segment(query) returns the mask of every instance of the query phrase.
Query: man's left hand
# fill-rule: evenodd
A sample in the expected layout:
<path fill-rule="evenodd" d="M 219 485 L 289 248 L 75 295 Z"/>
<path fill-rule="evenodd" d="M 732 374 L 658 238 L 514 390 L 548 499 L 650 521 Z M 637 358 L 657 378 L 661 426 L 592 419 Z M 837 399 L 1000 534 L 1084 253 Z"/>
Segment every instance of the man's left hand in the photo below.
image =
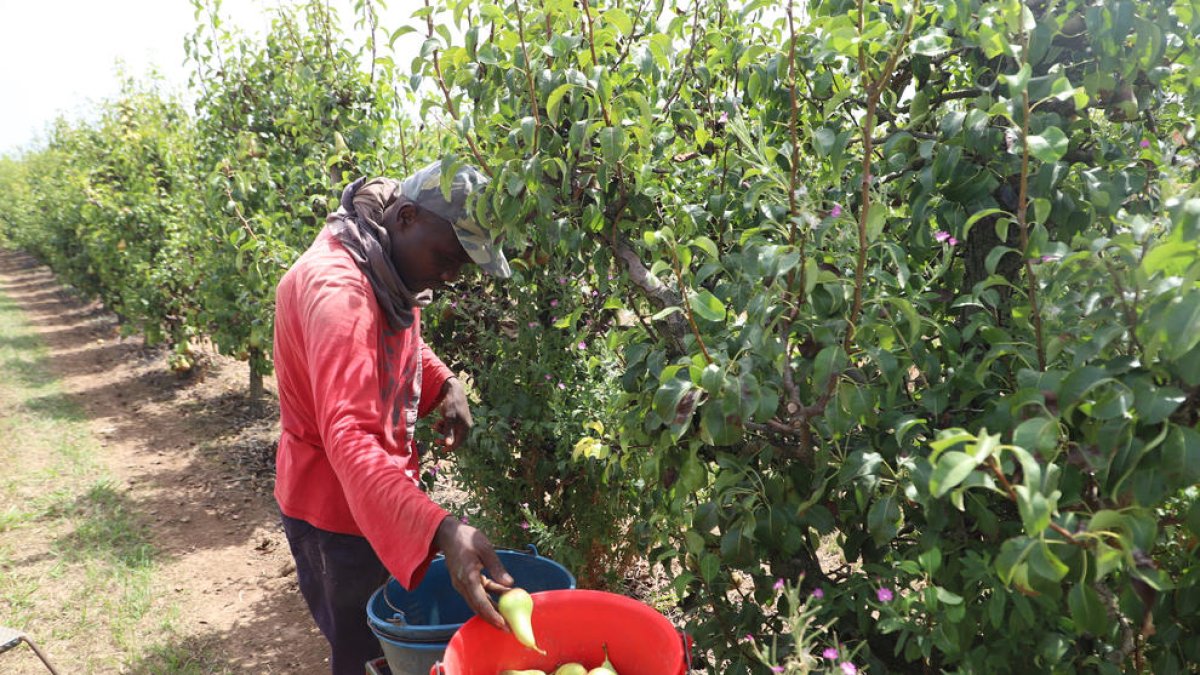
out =
<path fill-rule="evenodd" d="M 453 450 L 466 440 L 467 435 L 473 424 L 465 390 L 461 383 L 455 378 L 449 378 L 442 387 L 443 394 L 440 410 L 441 417 L 434 425 L 434 430 L 444 436 L 443 442 L 446 449 Z"/>

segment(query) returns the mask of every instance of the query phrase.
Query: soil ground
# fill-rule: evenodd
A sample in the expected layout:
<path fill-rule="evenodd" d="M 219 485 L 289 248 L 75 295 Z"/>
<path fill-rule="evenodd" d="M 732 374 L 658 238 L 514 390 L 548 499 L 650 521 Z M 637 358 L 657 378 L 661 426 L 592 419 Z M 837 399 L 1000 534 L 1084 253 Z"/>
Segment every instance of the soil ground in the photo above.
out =
<path fill-rule="evenodd" d="M 168 371 L 163 351 L 144 347 L 140 336 L 122 338 L 115 318 L 96 303 L 84 301 L 62 287 L 48 270 L 22 254 L 0 250 L 0 294 L 19 310 L 44 348 L 48 377 L 57 378 L 57 402 L 77 411 L 105 480 L 106 504 L 117 504 L 154 552 L 147 616 L 170 623 L 171 630 L 154 635 L 153 626 L 137 634 L 168 638 L 174 644 L 158 644 L 153 648 L 179 662 L 195 655 L 188 672 L 241 672 L 302 674 L 327 672 L 327 649 L 297 591 L 295 572 L 271 494 L 271 466 L 277 434 L 276 407 L 270 394 L 262 411 L 253 414 L 246 398 L 246 364 L 209 355 L 209 365 L 187 378 Z M 69 560 L 64 564 L 62 539 L 33 520 L 22 527 L 0 527 L 0 544 L 15 554 L 0 560 L 0 574 L 31 579 L 30 607 L 58 602 L 54 583 L 36 583 L 49 578 L 71 579 Z M 170 672 L 142 654 L 140 667 L 119 656 L 89 660 L 90 666 L 78 668 L 81 655 L 99 650 L 85 630 L 65 630 L 51 618 L 27 630 L 64 672 Z M 45 672 L 23 647 L 0 656 L 0 672 Z M 18 452 L 17 471 L 51 465 L 44 449 Z M 0 514 L 18 512 L 22 503 L 0 504 Z M 9 492 L 0 499 L 15 502 L 36 497 Z M 12 609 L 0 604 L 0 626 Z M 123 651 L 137 654 L 135 644 Z"/>

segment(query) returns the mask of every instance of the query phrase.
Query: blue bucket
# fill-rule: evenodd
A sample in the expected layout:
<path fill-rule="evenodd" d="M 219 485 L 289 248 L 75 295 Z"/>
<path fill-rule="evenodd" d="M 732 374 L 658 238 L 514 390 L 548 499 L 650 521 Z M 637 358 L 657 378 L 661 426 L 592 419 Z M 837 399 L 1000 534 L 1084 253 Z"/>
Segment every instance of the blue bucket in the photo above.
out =
<path fill-rule="evenodd" d="M 420 585 L 411 591 L 406 590 L 393 578 L 373 593 L 366 608 L 369 625 L 381 642 L 388 664 L 394 675 L 416 674 L 425 675 L 441 657 L 451 637 L 474 614 L 452 584 L 443 557 L 439 555 L 433 559 Z M 566 568 L 550 559 L 540 556 L 534 546 L 530 544 L 528 551 L 496 550 L 501 562 L 514 579 L 516 585 L 530 592 L 575 589 L 575 578 Z"/>

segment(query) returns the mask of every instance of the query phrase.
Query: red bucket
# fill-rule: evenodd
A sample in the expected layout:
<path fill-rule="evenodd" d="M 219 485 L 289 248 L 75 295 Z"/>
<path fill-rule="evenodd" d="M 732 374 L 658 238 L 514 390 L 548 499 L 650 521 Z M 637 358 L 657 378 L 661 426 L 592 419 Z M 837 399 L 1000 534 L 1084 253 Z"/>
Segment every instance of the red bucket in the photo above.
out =
<path fill-rule="evenodd" d="M 685 649 L 686 638 L 662 615 L 647 605 L 622 595 L 590 590 L 556 590 L 532 593 L 534 603 L 532 622 L 538 645 L 548 654 L 542 655 L 521 645 L 510 633 L 498 630 L 477 617 L 471 618 L 457 631 L 448 644 L 443 660 L 431 669 L 430 675 L 496 675 L 503 670 L 538 669 L 551 673 L 562 663 L 577 662 L 590 669 L 600 665 L 605 657 L 603 646 L 607 645 L 608 657 L 620 675 L 686 675 L 690 665 L 689 655 Z"/>

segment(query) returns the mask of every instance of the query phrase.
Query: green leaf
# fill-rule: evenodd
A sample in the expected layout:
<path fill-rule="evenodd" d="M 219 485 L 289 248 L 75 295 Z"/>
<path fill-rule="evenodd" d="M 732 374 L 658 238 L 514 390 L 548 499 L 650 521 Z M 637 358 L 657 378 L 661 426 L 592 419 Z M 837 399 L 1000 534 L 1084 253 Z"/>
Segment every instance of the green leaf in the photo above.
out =
<path fill-rule="evenodd" d="M 1039 160 L 1045 162 L 1055 162 L 1062 158 L 1066 153 L 1069 143 L 1068 139 L 1061 129 L 1057 127 L 1048 127 L 1041 134 L 1028 137 L 1027 142 L 1030 153 Z"/>
<path fill-rule="evenodd" d="M 389 39 L 389 47 L 393 48 L 397 40 L 401 37 L 410 33 L 418 32 L 416 28 L 412 26 L 402 26 L 392 33 Z"/>
<path fill-rule="evenodd" d="M 562 101 L 567 92 L 571 90 L 575 85 L 567 83 L 556 87 L 547 98 L 546 105 L 547 113 L 553 123 L 558 124 L 560 116 L 559 113 Z"/>
<path fill-rule="evenodd" d="M 601 18 L 604 23 L 610 23 L 623 35 L 628 35 L 632 32 L 633 24 L 627 13 L 617 6 L 602 13 Z"/>
<path fill-rule="evenodd" d="M 625 150 L 625 137 L 624 130 L 620 127 L 605 127 L 599 131 L 597 135 L 605 163 L 611 166 L 615 166 L 621 159 Z"/>
<path fill-rule="evenodd" d="M 1088 585 L 1084 583 L 1077 583 L 1068 594 L 1068 605 L 1075 630 L 1078 634 L 1089 633 L 1095 636 L 1104 636 L 1108 633 L 1109 621 L 1107 612 L 1098 594 Z"/>
<path fill-rule="evenodd" d="M 867 237 L 868 241 L 873 242 L 878 239 L 886 223 L 886 212 L 881 204 L 876 203 L 871 205 L 868 212 L 866 226 Z"/>
<path fill-rule="evenodd" d="M 703 290 L 691 297 L 692 307 L 695 314 L 704 320 L 717 322 L 724 321 L 726 317 L 726 310 L 724 304 L 708 290 Z"/>
<path fill-rule="evenodd" d="M 894 495 L 890 495 L 876 501 L 868 512 L 868 530 L 877 546 L 883 546 L 895 538 L 898 531 L 898 525 L 901 516 L 898 501 Z"/>
<path fill-rule="evenodd" d="M 1017 498 L 1018 508 L 1026 533 L 1032 537 L 1038 536 L 1049 527 L 1051 520 L 1051 510 L 1050 505 L 1045 496 L 1038 492 L 1031 490 L 1027 485 L 1019 485 L 1014 488 Z"/>
<path fill-rule="evenodd" d="M 1056 583 L 1062 580 L 1069 571 L 1069 567 L 1054 554 L 1047 543 L 1043 541 L 1034 546 L 1030 552 L 1028 560 L 1030 569 L 1033 573 L 1043 578 Z"/>
<path fill-rule="evenodd" d="M 974 457 L 963 452 L 957 451 L 950 451 L 943 454 L 938 460 L 929 481 L 929 488 L 934 497 L 941 497 L 959 485 L 974 471 L 978 464 Z"/>
<path fill-rule="evenodd" d="M 1010 75 L 1001 74 L 998 78 L 1009 87 L 1009 97 L 1018 98 L 1024 92 L 1028 85 L 1032 72 L 1031 66 L 1027 63 L 1023 63 L 1018 72 Z"/>
<path fill-rule="evenodd" d="M 698 236 L 689 242 L 689 246 L 696 246 L 706 253 L 712 261 L 719 261 L 720 257 L 718 249 L 715 243 L 712 239 L 706 236 Z"/>
<path fill-rule="evenodd" d="M 940 586 L 936 586 L 936 595 L 939 601 L 948 605 L 959 605 L 963 603 L 963 597 L 948 590 Z"/>
<path fill-rule="evenodd" d="M 1056 447 L 1059 439 L 1059 430 L 1057 420 L 1044 417 L 1037 417 L 1022 422 L 1013 433 L 1013 443 L 1028 450 L 1038 452 L 1048 452 Z"/>
<path fill-rule="evenodd" d="M 657 322 L 662 320 L 673 314 L 683 312 L 683 308 L 679 306 L 670 306 L 663 309 L 651 316 L 651 321 Z"/>
<path fill-rule="evenodd" d="M 673 377 L 662 383 L 656 392 L 653 401 L 653 409 L 661 419 L 669 421 L 676 417 L 678 407 L 687 391 L 693 387 L 689 381 Z"/>
<path fill-rule="evenodd" d="M 1015 216 L 1003 209 L 999 208 L 988 208 L 976 212 L 969 217 L 964 224 L 962 230 L 962 235 L 965 240 L 967 238 L 972 227 L 980 220 L 987 217 L 997 215 L 1004 215 L 1015 220 Z"/>
<path fill-rule="evenodd" d="M 935 56 L 948 52 L 953 43 L 952 38 L 941 28 L 934 28 L 912 40 L 909 46 L 909 51 L 914 54 L 925 56 Z"/>

